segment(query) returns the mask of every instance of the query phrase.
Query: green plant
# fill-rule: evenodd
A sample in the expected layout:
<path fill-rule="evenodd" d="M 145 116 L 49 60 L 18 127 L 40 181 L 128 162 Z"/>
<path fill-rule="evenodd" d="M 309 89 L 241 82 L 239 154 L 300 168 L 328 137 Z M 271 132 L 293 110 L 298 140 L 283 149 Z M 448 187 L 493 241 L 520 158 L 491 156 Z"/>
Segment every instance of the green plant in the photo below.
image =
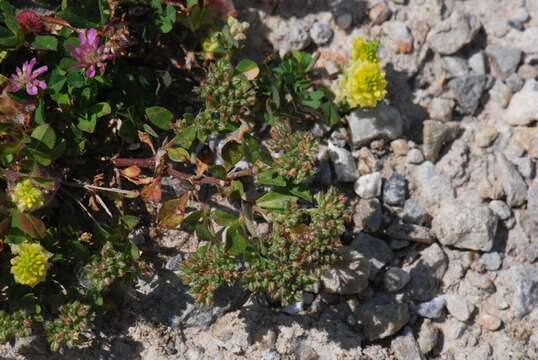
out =
<path fill-rule="evenodd" d="M 95 314 L 91 312 L 89 305 L 84 305 L 78 301 L 74 301 L 60 307 L 57 319 L 45 322 L 44 326 L 47 337 L 53 351 L 58 351 L 64 344 L 69 348 L 82 345 L 88 341 L 93 325 L 92 325 Z"/>

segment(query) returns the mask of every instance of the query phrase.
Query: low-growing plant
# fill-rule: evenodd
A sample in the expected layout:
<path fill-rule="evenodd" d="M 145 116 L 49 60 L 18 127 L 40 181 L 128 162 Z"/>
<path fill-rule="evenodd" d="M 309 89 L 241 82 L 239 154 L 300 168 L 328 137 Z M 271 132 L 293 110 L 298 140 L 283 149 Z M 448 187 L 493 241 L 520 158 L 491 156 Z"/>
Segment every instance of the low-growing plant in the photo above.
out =
<path fill-rule="evenodd" d="M 0 343 L 35 332 L 45 334 L 53 350 L 91 344 L 94 319 L 109 309 L 120 283 L 131 284 L 150 261 L 128 235 L 141 226 L 154 225 L 160 230 L 182 227 L 198 239 L 199 248 L 187 256 L 178 273 L 197 301 L 208 306 L 219 286 L 238 284 L 253 292 L 263 293 L 285 305 L 298 300 L 302 291 L 315 283 L 320 272 L 335 260 L 346 219 L 345 198 L 334 188 L 326 189 L 316 181 L 319 140 L 310 131 L 318 121 L 329 127 L 338 123 L 343 109 L 356 106 L 373 106 L 384 97 L 386 84 L 376 53 L 377 45 L 359 40 L 353 45 L 353 57 L 338 84 L 337 97 L 319 81 L 315 58 L 305 52 L 294 52 L 279 60 L 272 55 L 261 66 L 248 59 L 235 60 L 233 55 L 248 34 L 249 25 L 236 19 L 232 2 L 223 0 L 148 1 L 126 0 L 43 1 L 45 9 L 21 9 L 6 0 L 0 2 L 0 264 Z M 180 184 L 173 192 L 163 187 L 173 181 Z"/>

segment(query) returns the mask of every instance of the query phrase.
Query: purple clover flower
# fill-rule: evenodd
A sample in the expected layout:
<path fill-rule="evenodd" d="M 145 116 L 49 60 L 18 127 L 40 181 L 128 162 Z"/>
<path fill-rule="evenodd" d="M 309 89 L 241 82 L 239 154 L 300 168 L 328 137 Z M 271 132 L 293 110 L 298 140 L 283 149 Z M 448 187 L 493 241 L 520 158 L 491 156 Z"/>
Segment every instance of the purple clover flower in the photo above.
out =
<path fill-rule="evenodd" d="M 79 32 L 79 47 L 69 46 L 69 48 L 71 55 L 78 63 L 75 67 L 81 68 L 85 69 L 85 73 L 88 78 L 93 78 L 96 74 L 96 69 L 103 73 L 106 67 L 105 61 L 112 59 L 114 55 L 108 53 L 104 45 L 100 45 L 100 38 L 97 33 L 97 29 L 93 29 L 84 30 Z"/>
<path fill-rule="evenodd" d="M 16 73 L 12 74 L 10 78 L 10 83 L 7 89 L 12 92 L 16 92 L 25 87 L 27 94 L 33 96 L 37 95 L 39 88 L 43 89 L 47 89 L 47 84 L 43 81 L 36 78 L 48 70 L 48 66 L 42 66 L 34 70 L 33 69 L 37 62 L 37 58 L 32 58 L 31 60 L 23 63 L 22 67 L 16 67 Z"/>

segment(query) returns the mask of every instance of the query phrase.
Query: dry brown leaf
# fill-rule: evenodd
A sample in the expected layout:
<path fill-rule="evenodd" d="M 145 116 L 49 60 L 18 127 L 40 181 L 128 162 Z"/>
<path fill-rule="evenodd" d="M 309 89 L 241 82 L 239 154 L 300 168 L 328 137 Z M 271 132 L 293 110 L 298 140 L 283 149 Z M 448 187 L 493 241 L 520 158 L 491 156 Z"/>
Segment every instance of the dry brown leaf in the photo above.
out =
<path fill-rule="evenodd" d="M 135 165 L 133 165 L 121 171 L 121 172 L 125 177 L 132 178 L 138 177 L 141 173 L 141 169 L 137 166 Z"/>
<path fill-rule="evenodd" d="M 154 146 L 151 140 L 150 135 L 144 132 L 140 131 L 138 131 L 138 135 L 139 139 L 142 143 L 144 143 L 149 146 L 151 150 L 153 155 L 157 154 L 156 153 Z"/>
<path fill-rule="evenodd" d="M 143 188 L 141 192 L 141 196 L 144 201 L 154 203 L 158 203 L 160 202 L 162 197 L 161 182 L 161 178 L 157 178 L 153 183 L 147 185 Z"/>

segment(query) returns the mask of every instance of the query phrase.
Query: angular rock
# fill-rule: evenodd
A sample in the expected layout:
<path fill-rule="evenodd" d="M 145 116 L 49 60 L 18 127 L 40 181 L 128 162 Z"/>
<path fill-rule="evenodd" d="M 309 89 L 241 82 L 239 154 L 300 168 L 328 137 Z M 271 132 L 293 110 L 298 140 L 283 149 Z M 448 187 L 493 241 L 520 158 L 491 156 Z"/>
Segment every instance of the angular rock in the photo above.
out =
<path fill-rule="evenodd" d="M 436 161 L 443 146 L 457 137 L 459 129 L 459 124 L 454 122 L 443 122 L 432 120 L 427 120 L 423 122 L 423 150 L 426 160 L 432 161 Z"/>
<path fill-rule="evenodd" d="M 526 183 L 519 173 L 515 165 L 510 162 L 504 155 L 499 153 L 496 159 L 497 160 L 496 165 L 498 173 L 498 176 L 502 184 L 506 197 L 507 204 L 512 207 L 517 207 L 522 205 L 525 203 L 527 196 L 527 187 Z"/>
<path fill-rule="evenodd" d="M 418 203 L 422 205 L 430 214 L 434 214 L 442 204 L 451 200 L 455 199 L 455 192 L 451 184 L 449 179 L 436 168 L 433 163 L 428 161 L 413 169 L 411 173 L 411 178 L 416 188 L 415 197 Z"/>
<path fill-rule="evenodd" d="M 349 246 L 358 251 L 363 256 L 368 259 L 369 267 L 368 275 L 370 279 L 373 279 L 384 266 L 392 260 L 393 254 L 391 249 L 386 242 L 364 233 L 359 233 Z"/>
<path fill-rule="evenodd" d="M 423 225 L 427 223 L 430 219 L 429 215 L 419 203 L 413 199 L 408 199 L 404 205 L 403 211 L 401 215 L 402 219 L 405 223 L 419 225 Z"/>
<path fill-rule="evenodd" d="M 369 199 L 374 198 L 380 196 L 381 192 L 382 184 L 382 176 L 380 172 L 374 172 L 374 173 L 366 175 L 359 177 L 354 186 L 355 193 L 364 199 Z"/>
<path fill-rule="evenodd" d="M 512 96 L 510 103 L 504 115 L 504 119 L 509 125 L 516 126 L 525 126 L 529 125 L 533 122 L 538 120 L 538 83 L 533 79 L 527 81 L 521 90 Z"/>
<path fill-rule="evenodd" d="M 384 277 L 384 284 L 386 289 L 390 292 L 395 292 L 400 290 L 406 286 L 410 279 L 409 273 L 399 268 L 395 267 L 391 267 L 385 272 Z"/>
<path fill-rule="evenodd" d="M 381 227 L 383 219 L 382 207 L 378 199 L 360 199 L 355 208 L 355 211 L 353 217 L 353 221 L 355 226 L 353 231 L 359 232 L 365 230 L 369 232 L 376 232 Z"/>
<path fill-rule="evenodd" d="M 422 251 L 420 257 L 416 262 L 412 264 L 409 270 L 411 277 L 411 279 L 406 288 L 406 292 L 413 300 L 423 302 L 432 299 L 438 291 L 441 281 L 448 267 L 448 259 L 439 245 L 435 243 Z"/>
<path fill-rule="evenodd" d="M 392 21 L 383 23 L 383 29 L 386 35 L 389 37 L 388 46 L 394 53 L 408 53 L 412 52 L 414 39 L 405 23 L 400 21 Z"/>
<path fill-rule="evenodd" d="M 485 270 L 490 271 L 495 271 L 500 269 L 502 265 L 502 259 L 499 253 L 497 252 L 493 252 L 489 253 L 485 253 L 481 256 L 479 262 L 481 268 L 482 266 Z"/>
<path fill-rule="evenodd" d="M 396 223 L 391 225 L 385 229 L 385 234 L 389 237 L 394 239 L 410 241 L 419 243 L 424 244 L 432 244 L 435 240 L 429 228 L 417 225 L 411 224 L 400 224 Z"/>
<path fill-rule="evenodd" d="M 443 315 L 443 311 L 446 305 L 446 300 L 445 296 L 438 296 L 429 301 L 420 303 L 415 306 L 415 310 L 417 314 L 423 317 L 431 319 L 435 319 L 439 318 Z"/>
<path fill-rule="evenodd" d="M 534 178 L 535 171 L 535 167 L 534 162 L 530 157 L 526 156 L 527 157 L 515 158 L 511 159 L 511 162 L 515 165 L 516 165 L 518 171 L 523 177 L 527 179 L 531 179 Z M 538 144 L 538 139 L 537 142 Z"/>
<path fill-rule="evenodd" d="M 532 242 L 538 241 L 538 210 L 524 210 L 519 213 L 518 221 L 521 227 L 527 236 L 530 240 Z"/>
<path fill-rule="evenodd" d="M 279 26 L 275 26 L 275 31 L 269 35 L 269 39 L 273 45 L 274 49 L 278 50 L 281 57 L 294 50 L 301 50 L 310 44 L 310 38 L 308 33 L 305 29 L 306 25 L 303 21 L 293 18 L 289 21 L 280 23 Z"/>
<path fill-rule="evenodd" d="M 506 85 L 503 81 L 496 81 L 494 86 L 490 89 L 489 94 L 491 99 L 498 104 L 500 107 L 505 108 L 508 106 L 512 97 L 512 92 L 511 88 Z"/>
<path fill-rule="evenodd" d="M 418 344 L 414 337 L 413 333 L 410 327 L 405 327 L 402 334 L 393 339 L 391 343 L 391 348 L 394 352 L 398 360 L 425 360 L 425 358 L 422 354 Z"/>
<path fill-rule="evenodd" d="M 488 46 L 485 51 L 488 56 L 489 60 L 490 67 L 495 75 L 502 79 L 507 79 L 511 75 L 515 73 L 520 62 L 521 62 L 523 52 L 520 49 L 504 47 L 496 46 Z"/>
<path fill-rule="evenodd" d="M 532 211 L 538 211 L 538 179 L 536 179 L 531 185 L 528 190 L 528 193 L 527 208 Z"/>
<path fill-rule="evenodd" d="M 363 327 L 366 337 L 371 341 L 385 338 L 394 334 L 400 330 L 409 320 L 408 304 L 396 303 L 383 304 L 379 305 L 374 303 L 367 303 L 362 306 L 360 306 L 357 312 L 358 317 Z"/>
<path fill-rule="evenodd" d="M 423 354 L 427 354 L 434 349 L 438 342 L 440 330 L 434 326 L 430 320 L 425 320 L 422 324 L 420 328 L 418 337 L 417 341 L 421 351 Z"/>
<path fill-rule="evenodd" d="M 481 313 L 478 319 L 478 322 L 481 326 L 489 331 L 495 331 L 499 329 L 502 325 L 502 320 L 497 317 L 494 316 L 487 313 Z"/>
<path fill-rule="evenodd" d="M 333 32 L 331 28 L 328 24 L 321 22 L 317 22 L 312 25 L 309 33 L 311 38 L 316 45 L 323 45 L 329 42 L 333 36 Z"/>
<path fill-rule="evenodd" d="M 469 320 L 471 316 L 475 309 L 475 306 L 471 303 L 464 297 L 459 295 L 447 295 L 446 298 L 447 302 L 446 306 L 449 313 L 457 319 L 463 322 Z"/>
<path fill-rule="evenodd" d="M 472 55 L 468 60 L 469 67 L 473 70 L 472 71 L 478 74 L 486 74 L 486 61 L 485 56 L 483 51 L 478 51 L 478 52 Z"/>
<path fill-rule="evenodd" d="M 412 149 L 408 152 L 407 157 L 407 163 L 412 164 L 416 164 L 414 165 L 420 164 L 425 160 L 424 156 L 420 150 L 418 149 Z"/>
<path fill-rule="evenodd" d="M 356 180 L 357 176 L 357 170 L 355 161 L 351 153 L 347 150 L 343 148 L 335 146 L 329 141 L 329 154 L 334 167 L 335 172 L 337 180 L 341 182 L 351 182 Z"/>
<path fill-rule="evenodd" d="M 397 173 L 393 173 L 391 177 L 384 183 L 383 188 L 383 203 L 393 206 L 403 206 L 405 202 L 407 190 L 407 182 L 404 177 Z"/>
<path fill-rule="evenodd" d="M 505 202 L 498 200 L 492 200 L 488 205 L 488 206 L 493 213 L 497 216 L 499 220 L 505 220 L 509 218 L 511 216 L 512 212 L 510 208 Z"/>
<path fill-rule="evenodd" d="M 454 11 L 449 18 L 433 27 L 427 37 L 427 43 L 432 50 L 440 54 L 449 55 L 455 53 L 462 47 L 472 41 L 473 38 L 480 28 L 479 20 L 474 16 Z"/>
<path fill-rule="evenodd" d="M 473 74 L 469 74 L 455 78 L 450 81 L 448 85 L 457 102 L 457 109 L 460 113 L 471 115 L 475 113 L 478 108 L 483 93 L 486 87 L 488 77 L 487 75 Z"/>
<path fill-rule="evenodd" d="M 519 319 L 523 318 L 526 314 L 530 313 L 538 304 L 538 270 L 537 266 L 527 265 L 514 266 L 510 271 L 510 275 L 507 283 L 512 285 L 513 290 L 512 309 L 516 317 Z"/>
<path fill-rule="evenodd" d="M 452 119 L 453 110 L 455 106 L 455 102 L 451 99 L 439 98 L 434 98 L 430 105 L 429 112 L 431 119 L 440 121 L 444 122 L 453 120 Z"/>
<path fill-rule="evenodd" d="M 446 71 L 450 78 L 457 77 L 466 76 L 470 71 L 467 62 L 464 58 L 457 56 L 447 56 L 442 58 L 442 69 Z"/>
<path fill-rule="evenodd" d="M 465 202 L 454 202 L 450 201 L 442 204 L 432 223 L 432 230 L 443 245 L 466 249 L 484 251 L 489 251 L 492 249 L 497 227 L 497 218 L 487 206 L 470 204 Z"/>
<path fill-rule="evenodd" d="M 403 131 L 403 121 L 399 112 L 396 108 L 389 106 L 381 102 L 377 107 L 373 108 L 359 109 L 355 110 L 349 114 L 346 118 L 350 128 L 352 145 L 357 148 L 361 146 L 369 144 L 372 140 L 381 139 L 391 140 L 396 139 L 402 135 Z"/>
<path fill-rule="evenodd" d="M 323 283 L 326 291 L 330 293 L 346 295 L 357 294 L 363 291 L 368 285 L 368 271 L 369 265 L 368 260 L 357 251 L 346 247 L 342 247 L 339 252 L 340 256 L 339 260 L 329 269 L 322 273 L 321 280 Z"/>

